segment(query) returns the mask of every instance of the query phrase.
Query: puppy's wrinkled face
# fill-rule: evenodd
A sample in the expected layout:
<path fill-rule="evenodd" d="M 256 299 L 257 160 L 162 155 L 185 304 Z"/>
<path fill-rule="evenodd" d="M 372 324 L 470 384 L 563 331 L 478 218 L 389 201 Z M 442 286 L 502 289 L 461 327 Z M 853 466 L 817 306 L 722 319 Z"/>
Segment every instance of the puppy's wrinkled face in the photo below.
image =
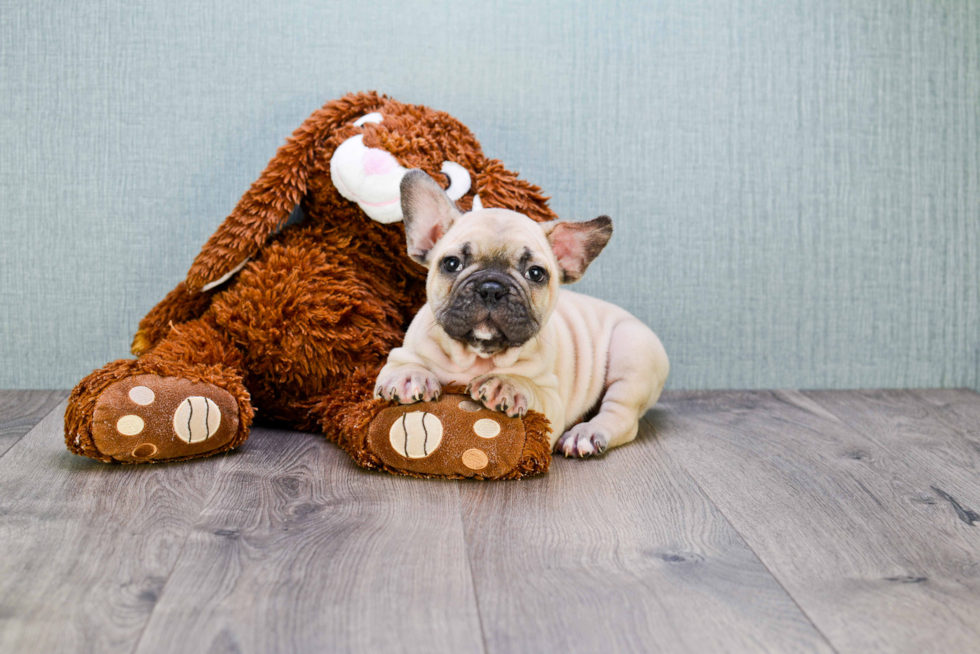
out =
<path fill-rule="evenodd" d="M 487 355 L 522 345 L 538 333 L 554 309 L 560 284 L 576 281 L 605 245 L 611 235 L 611 221 L 605 216 L 583 223 L 538 223 L 518 212 L 489 208 L 461 214 L 433 179 L 421 171 L 411 171 L 403 178 L 401 192 L 409 255 L 428 268 L 427 297 L 436 319 L 449 336 Z"/>
<path fill-rule="evenodd" d="M 488 354 L 524 344 L 538 332 L 552 310 L 561 275 L 557 263 L 540 226 L 522 214 L 500 209 L 485 209 L 460 216 L 431 252 L 431 263 L 427 283 L 428 300 L 439 323 L 450 336 Z"/>

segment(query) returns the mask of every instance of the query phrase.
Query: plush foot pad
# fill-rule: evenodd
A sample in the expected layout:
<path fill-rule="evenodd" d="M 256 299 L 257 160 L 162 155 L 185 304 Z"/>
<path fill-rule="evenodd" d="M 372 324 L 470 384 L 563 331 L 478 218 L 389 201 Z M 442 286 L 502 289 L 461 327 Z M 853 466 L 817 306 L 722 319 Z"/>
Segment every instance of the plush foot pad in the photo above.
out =
<path fill-rule="evenodd" d="M 111 385 L 99 396 L 94 409 L 92 435 L 96 446 L 101 453 L 123 462 L 158 461 L 202 456 L 226 446 L 237 434 L 239 423 L 238 406 L 233 396 L 223 389 L 213 385 L 179 378 L 145 374 L 126 378 Z"/>
<path fill-rule="evenodd" d="M 385 409 L 372 421 L 366 445 L 388 468 L 420 475 L 438 477 L 469 477 L 485 479 L 499 477 L 513 470 L 521 458 L 525 443 L 525 428 L 520 418 L 508 418 L 505 414 L 486 409 L 464 395 L 448 394 L 434 402 L 422 402 Z"/>

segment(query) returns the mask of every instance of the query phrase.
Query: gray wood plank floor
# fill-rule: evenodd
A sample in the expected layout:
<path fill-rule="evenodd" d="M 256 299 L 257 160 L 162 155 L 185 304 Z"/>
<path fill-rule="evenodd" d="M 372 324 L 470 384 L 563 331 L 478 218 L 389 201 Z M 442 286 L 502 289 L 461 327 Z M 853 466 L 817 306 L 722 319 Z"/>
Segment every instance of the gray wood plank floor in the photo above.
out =
<path fill-rule="evenodd" d="M 933 403 L 955 396 L 956 391 L 896 392 L 864 392 L 693 393 L 674 395 L 651 417 L 664 435 L 664 447 L 682 461 L 700 486 L 838 651 L 937 652 L 980 651 L 980 532 L 959 518 L 936 489 L 945 489 L 961 507 L 980 507 L 979 450 L 954 430 L 944 426 Z M 980 396 L 971 393 L 972 403 L 980 407 Z"/>
<path fill-rule="evenodd" d="M 204 460 L 157 466 L 111 466 L 69 455 L 62 444 L 63 392 L 0 392 L 0 652 L 597 652 L 969 652 L 980 648 L 980 394 L 962 390 L 919 391 L 667 393 L 642 426 L 637 442 L 591 461 L 556 460 L 549 476 L 509 483 L 423 481 L 362 471 L 335 447 L 315 435 L 261 428 L 237 451 Z"/>
<path fill-rule="evenodd" d="M 61 401 L 67 397 L 68 391 L 29 390 L 16 392 L 6 391 L 0 391 L 0 457 L 17 442 Z"/>
<path fill-rule="evenodd" d="M 613 451 L 614 455 L 592 460 L 556 459 L 549 475 L 513 485 L 473 483 L 460 485 L 470 557 L 488 651 L 495 652 L 831 652 L 828 644 L 711 502 L 645 426 L 638 444 Z"/>

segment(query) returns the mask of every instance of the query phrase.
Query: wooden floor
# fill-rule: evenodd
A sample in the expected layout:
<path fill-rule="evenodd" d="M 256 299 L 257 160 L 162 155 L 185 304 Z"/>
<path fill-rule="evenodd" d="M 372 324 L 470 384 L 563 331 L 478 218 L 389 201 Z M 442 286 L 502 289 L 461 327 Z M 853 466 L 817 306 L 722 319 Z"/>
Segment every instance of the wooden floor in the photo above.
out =
<path fill-rule="evenodd" d="M 637 442 L 592 461 L 555 459 L 550 475 L 520 482 L 443 482 L 394 477 L 358 469 L 334 446 L 314 435 L 258 428 L 240 450 L 206 460 L 155 466 L 110 466 L 71 455 L 63 446 L 64 392 L 0 392 L 0 652 L 491 652 L 944 652 L 980 652 L 980 394 L 963 390 L 920 391 L 668 393 L 644 424 Z"/>

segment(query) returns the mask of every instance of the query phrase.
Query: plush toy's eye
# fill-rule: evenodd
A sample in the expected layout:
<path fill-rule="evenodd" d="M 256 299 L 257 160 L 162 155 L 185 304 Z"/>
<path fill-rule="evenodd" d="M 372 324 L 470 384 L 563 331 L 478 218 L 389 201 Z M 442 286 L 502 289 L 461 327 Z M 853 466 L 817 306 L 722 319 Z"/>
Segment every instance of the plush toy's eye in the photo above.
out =
<path fill-rule="evenodd" d="M 525 278 L 535 283 L 541 283 L 547 279 L 547 271 L 543 268 L 539 266 L 533 266 L 525 272 Z"/>
<path fill-rule="evenodd" d="M 353 125 L 356 127 L 360 127 L 367 123 L 381 123 L 383 119 L 383 115 L 378 112 L 372 112 L 361 117 L 354 121 Z"/>
<path fill-rule="evenodd" d="M 459 258 L 452 256 L 447 256 L 442 261 L 442 266 L 445 271 L 449 273 L 453 273 L 457 272 L 462 269 L 462 263 Z"/>
<path fill-rule="evenodd" d="M 455 202 L 464 196 L 470 190 L 471 184 L 471 177 L 469 172 L 462 166 L 454 162 L 444 161 L 441 166 L 441 172 L 446 176 L 450 183 L 450 187 L 446 189 L 446 195 Z"/>

